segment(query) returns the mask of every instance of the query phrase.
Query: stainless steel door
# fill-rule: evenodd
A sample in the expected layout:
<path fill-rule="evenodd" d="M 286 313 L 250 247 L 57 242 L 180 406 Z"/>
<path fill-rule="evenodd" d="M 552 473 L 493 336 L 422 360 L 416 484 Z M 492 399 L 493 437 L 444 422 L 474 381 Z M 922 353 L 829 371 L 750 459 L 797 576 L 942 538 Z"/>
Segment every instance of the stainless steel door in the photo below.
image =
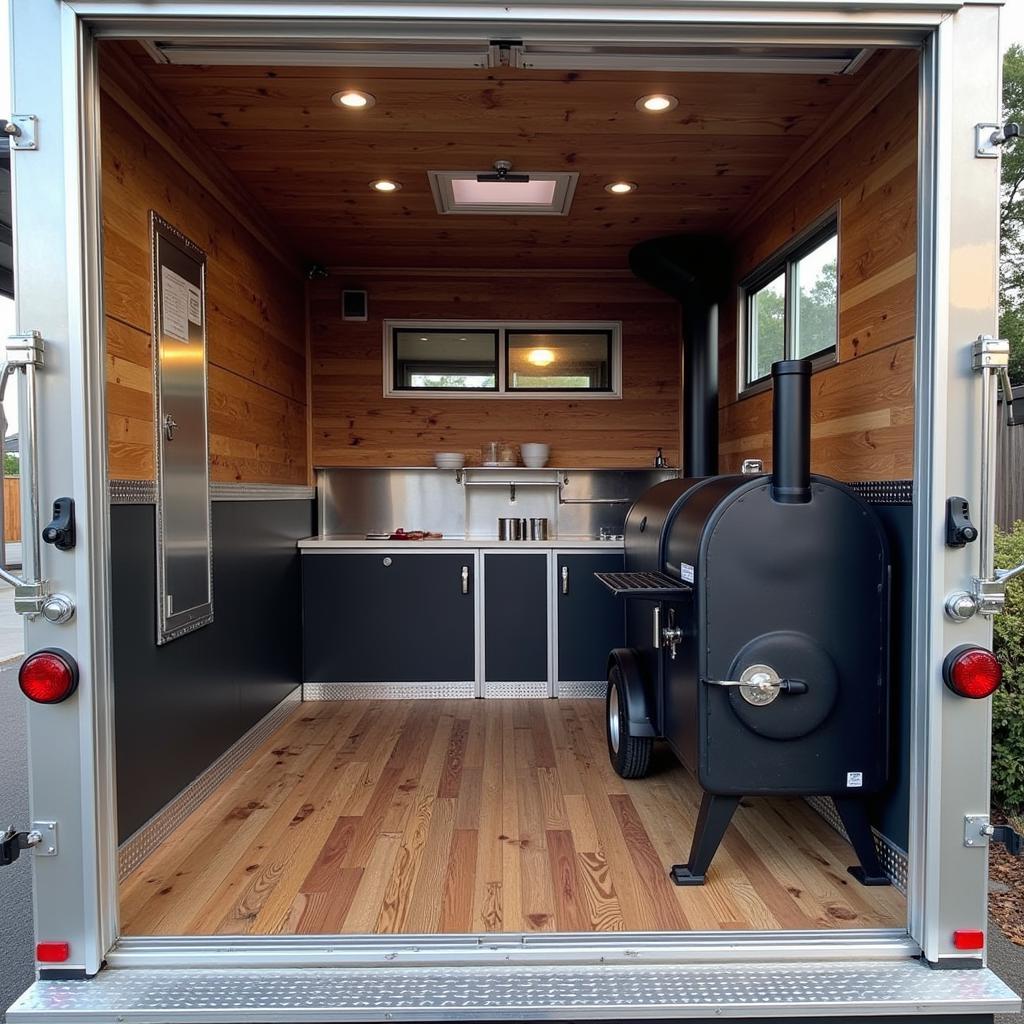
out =
<path fill-rule="evenodd" d="M 151 214 L 154 297 L 153 327 L 157 402 L 156 417 L 158 465 L 157 544 L 158 619 L 157 642 L 164 643 L 213 621 L 211 538 L 208 464 L 205 305 L 205 253 L 157 215 Z"/>

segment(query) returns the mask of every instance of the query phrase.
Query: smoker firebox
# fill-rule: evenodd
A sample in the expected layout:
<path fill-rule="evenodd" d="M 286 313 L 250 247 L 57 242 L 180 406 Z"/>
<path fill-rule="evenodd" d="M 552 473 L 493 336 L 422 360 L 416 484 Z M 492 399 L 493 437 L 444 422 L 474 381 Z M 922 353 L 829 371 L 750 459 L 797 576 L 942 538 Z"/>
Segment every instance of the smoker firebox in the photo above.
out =
<path fill-rule="evenodd" d="M 810 473 L 810 362 L 792 359 L 774 364 L 773 473 L 670 480 L 650 488 L 631 508 L 625 524 L 626 572 L 600 576 L 602 583 L 627 600 L 627 647 L 610 654 L 607 705 L 608 754 L 618 774 L 635 779 L 648 773 L 653 739 L 662 738 L 695 775 L 704 792 L 688 861 L 670 870 L 678 885 L 701 884 L 742 795 L 832 796 L 860 864 L 849 871 L 864 885 L 888 884 L 875 851 L 865 800 L 886 785 L 888 768 L 890 558 L 885 533 L 869 505 L 841 483 Z"/>

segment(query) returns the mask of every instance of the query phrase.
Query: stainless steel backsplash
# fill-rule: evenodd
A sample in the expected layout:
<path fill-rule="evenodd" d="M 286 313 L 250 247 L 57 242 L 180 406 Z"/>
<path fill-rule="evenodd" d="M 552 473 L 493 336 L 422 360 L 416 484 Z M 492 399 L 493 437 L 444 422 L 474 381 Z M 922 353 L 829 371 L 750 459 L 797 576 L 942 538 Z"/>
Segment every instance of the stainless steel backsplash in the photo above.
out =
<path fill-rule="evenodd" d="M 398 528 L 428 530 L 451 536 L 485 539 L 496 538 L 498 516 L 548 517 L 552 537 L 592 537 L 603 527 L 614 533 L 621 533 L 630 503 L 652 484 L 679 475 L 672 469 L 617 470 L 569 469 L 483 469 L 468 467 L 462 474 L 430 468 L 330 468 L 317 470 L 319 528 L 321 535 L 363 536 L 369 533 L 389 533 Z"/>

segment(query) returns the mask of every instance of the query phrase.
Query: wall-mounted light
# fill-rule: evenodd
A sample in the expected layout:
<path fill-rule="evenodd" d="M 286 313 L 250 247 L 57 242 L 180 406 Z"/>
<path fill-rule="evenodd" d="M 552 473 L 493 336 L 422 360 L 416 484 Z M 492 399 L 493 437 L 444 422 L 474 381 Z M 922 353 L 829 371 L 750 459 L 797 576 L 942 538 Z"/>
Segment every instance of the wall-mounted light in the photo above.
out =
<path fill-rule="evenodd" d="M 531 349 L 527 354 L 526 358 L 528 362 L 535 366 L 542 367 L 546 367 L 552 364 L 555 360 L 555 354 L 552 350 L 543 348 Z"/>
<path fill-rule="evenodd" d="M 604 186 L 605 190 L 610 193 L 617 195 L 623 195 L 636 191 L 638 186 L 634 182 L 624 181 L 615 181 Z"/>
<path fill-rule="evenodd" d="M 637 109 L 645 112 L 660 113 L 668 111 L 675 108 L 678 104 L 678 98 L 674 96 L 666 94 L 651 94 L 638 98 L 635 104 Z"/>
<path fill-rule="evenodd" d="M 344 90 L 333 94 L 332 101 L 335 105 L 354 110 L 367 109 L 375 104 L 376 100 L 372 94 L 357 90 Z"/>
<path fill-rule="evenodd" d="M 392 193 L 402 189 L 401 183 L 390 179 L 376 179 L 370 183 L 370 187 L 375 190 L 382 193 Z"/>

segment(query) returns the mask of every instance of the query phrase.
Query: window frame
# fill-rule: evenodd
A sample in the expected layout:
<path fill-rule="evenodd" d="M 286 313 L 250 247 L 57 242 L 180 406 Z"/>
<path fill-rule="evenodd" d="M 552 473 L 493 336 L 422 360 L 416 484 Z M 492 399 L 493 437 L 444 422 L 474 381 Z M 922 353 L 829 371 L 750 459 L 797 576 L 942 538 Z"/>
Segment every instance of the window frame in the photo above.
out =
<path fill-rule="evenodd" d="M 749 379 L 749 370 L 756 364 L 752 347 L 754 332 L 752 328 L 753 298 L 766 286 L 780 276 L 784 278 L 784 320 L 783 359 L 795 358 L 797 315 L 793 299 L 797 284 L 797 269 L 800 261 L 833 237 L 837 242 L 836 323 L 835 343 L 810 356 L 813 372 L 838 363 L 839 293 L 839 277 L 838 254 L 840 250 L 839 207 L 834 207 L 800 232 L 740 281 L 738 292 L 738 322 L 741 326 L 738 341 L 738 396 L 742 398 L 768 390 L 772 386 L 770 373 L 753 379 Z"/>
<path fill-rule="evenodd" d="M 385 398 L 432 397 L 445 399 L 572 400 L 618 400 L 622 398 L 622 321 L 505 320 L 389 319 L 383 322 L 383 394 Z M 396 386 L 396 343 L 398 330 L 435 331 L 494 331 L 496 339 L 497 371 L 497 387 L 484 389 L 403 388 Z M 608 340 L 609 370 L 609 387 L 561 389 L 549 388 L 510 388 L 508 335 L 520 332 L 533 332 L 551 335 L 580 333 L 605 334 Z"/>

